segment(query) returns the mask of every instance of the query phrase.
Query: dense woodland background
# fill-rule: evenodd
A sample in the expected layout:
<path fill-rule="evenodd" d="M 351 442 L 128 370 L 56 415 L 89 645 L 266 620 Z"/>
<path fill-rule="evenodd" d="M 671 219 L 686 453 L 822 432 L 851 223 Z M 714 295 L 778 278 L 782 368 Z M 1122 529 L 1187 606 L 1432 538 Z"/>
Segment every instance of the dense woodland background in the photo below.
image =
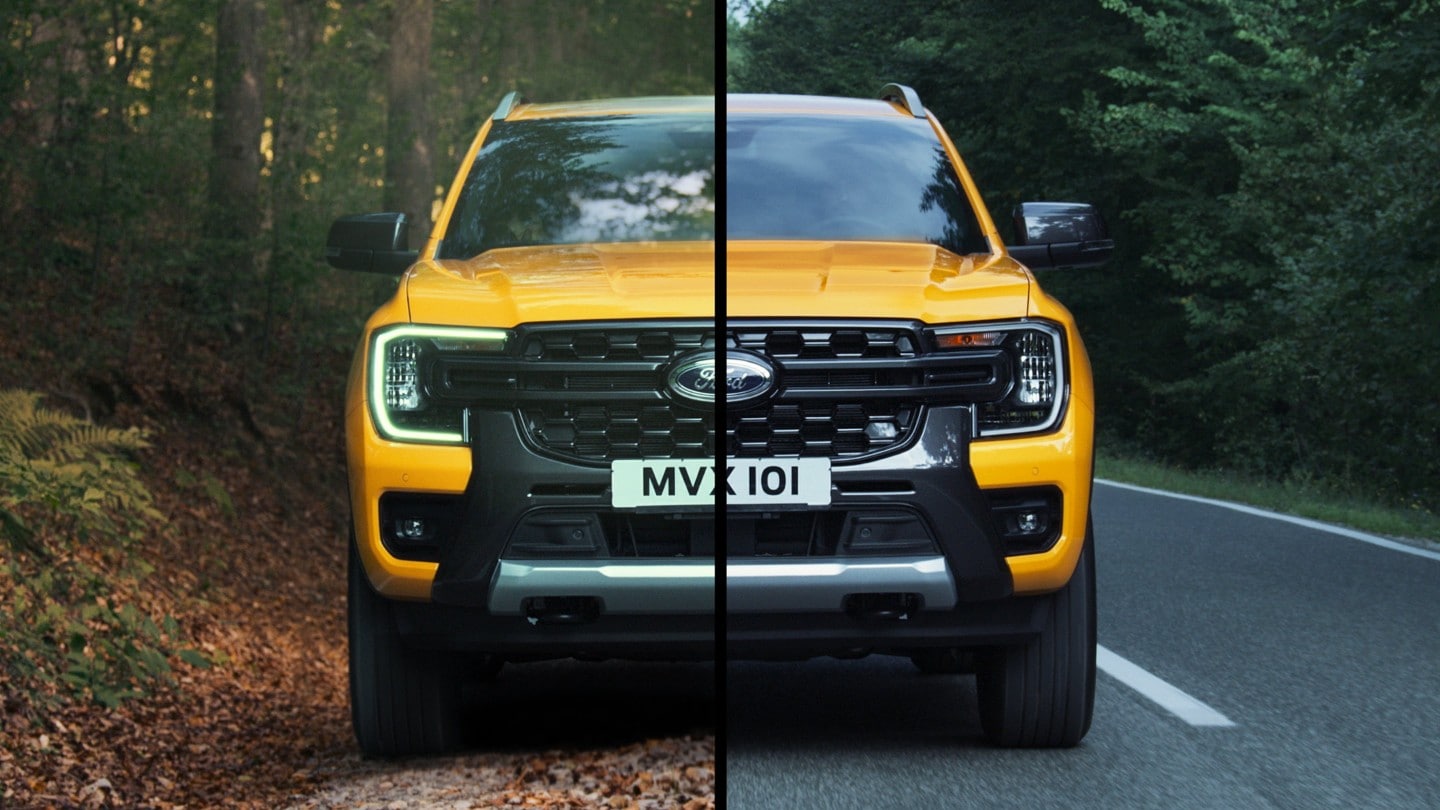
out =
<path fill-rule="evenodd" d="M 318 779 L 316 762 L 353 748 L 345 705 L 343 559 L 346 512 L 341 408 L 346 370 L 364 318 L 394 289 L 394 280 L 333 271 L 321 259 L 326 229 L 339 214 L 405 209 L 426 231 L 432 206 L 485 118 L 511 89 L 540 100 L 716 91 L 717 5 L 707 0 L 8 0 L 0 5 L 0 516 L 0 806 L 274 806 Z"/>
<path fill-rule="evenodd" d="M 517 89 L 538 100 L 713 91 L 715 7 L 709 0 L 534 1 L 314 0 L 9 0 L 0 59 L 0 209 L 6 224 L 0 239 L 0 278 L 10 292 L 0 303 L 0 319 L 13 310 L 86 311 L 88 327 L 8 333 L 6 354 L 46 352 L 52 373 L 27 383 L 104 408 L 148 370 L 128 355 L 139 324 L 158 317 L 170 323 L 168 391 L 178 403 L 196 404 L 195 388 L 218 388 L 237 408 L 255 410 L 263 399 L 315 383 L 312 349 L 354 339 L 356 320 L 385 284 L 333 273 L 318 260 L 327 225 L 338 214 L 399 208 L 423 224 L 480 124 L 506 92 Z M 196 343 L 220 342 L 237 372 L 222 382 L 178 359 Z"/>
<path fill-rule="evenodd" d="M 1099 271 L 1047 272 L 1041 281 L 1077 314 L 1096 368 L 1103 447 L 1187 466 L 1294 479 L 1433 512 L 1440 499 L 1440 284 L 1440 4 L 1419 0 L 775 0 L 732 4 L 727 43 L 728 91 L 873 95 L 884 80 L 910 83 L 954 138 L 999 222 L 1023 199 L 1093 201 L 1106 214 L 1119 247 L 1115 261 Z"/>
<path fill-rule="evenodd" d="M 6 0 L 0 19 L 0 649 L 0 804 L 219 804 L 243 778 L 253 806 L 270 806 L 317 777 L 291 766 L 348 744 L 343 681 L 341 388 L 359 325 L 394 282 L 331 271 L 318 258 L 328 223 L 339 214 L 400 208 L 423 223 L 481 121 L 512 88 L 538 99 L 716 91 L 716 2 L 694 0 Z M 1104 270 L 1046 274 L 1042 281 L 1078 314 L 1096 367 L 1104 447 L 1190 466 L 1309 481 L 1432 512 L 1440 498 L 1440 103 L 1440 4 L 1423 0 L 735 0 L 727 38 L 727 89 L 872 95 L 884 80 L 910 83 L 953 134 L 1000 222 L 1020 199 L 1078 199 L 1101 206 L 1121 247 Z"/>

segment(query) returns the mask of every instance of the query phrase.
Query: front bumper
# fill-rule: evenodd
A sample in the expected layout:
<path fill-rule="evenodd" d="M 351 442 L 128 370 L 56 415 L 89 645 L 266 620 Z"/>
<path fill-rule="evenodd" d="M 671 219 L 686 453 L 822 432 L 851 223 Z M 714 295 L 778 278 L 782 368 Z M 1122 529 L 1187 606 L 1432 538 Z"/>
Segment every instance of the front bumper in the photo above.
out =
<path fill-rule="evenodd" d="M 929 609 L 947 609 L 956 606 L 957 595 L 951 570 L 942 556 L 805 562 L 781 561 L 728 562 L 726 570 L 727 611 L 732 614 L 782 612 L 832 612 L 845 609 L 848 598 L 861 594 L 907 593 L 916 595 L 919 606 Z"/>
<path fill-rule="evenodd" d="M 727 516 L 726 601 L 726 648 L 730 656 L 763 658 L 912 651 L 916 649 L 1013 643 L 1040 632 L 1042 598 L 1017 594 L 1007 543 L 992 517 L 995 493 L 1028 481 L 1002 482 L 1001 488 L 982 489 L 972 462 L 972 416 L 969 406 L 931 407 L 916 441 L 901 452 L 858 463 L 835 463 L 831 470 L 832 501 L 826 511 L 844 515 L 828 524 L 851 526 L 859 515 L 914 515 L 913 525 L 922 527 L 931 547 L 918 547 L 913 528 L 891 552 L 875 542 L 858 549 L 845 537 L 811 543 L 809 549 L 775 557 L 750 538 L 752 524 L 786 519 L 782 513 L 760 513 L 748 507 L 730 507 Z M 1069 513 L 1086 507 L 1089 498 L 1076 504 L 1054 486 L 1066 516 L 1057 523 L 1071 524 Z M 1047 548 L 1045 556 L 1064 565 L 1063 548 Z M 1056 547 L 1068 542 L 1057 527 Z M 1074 463 L 1061 455 L 1059 463 Z"/>
<path fill-rule="evenodd" d="M 579 656 L 686 659 L 709 659 L 715 655 L 714 507 L 707 506 L 647 512 L 612 508 L 609 465 L 557 459 L 527 443 L 511 410 L 475 409 L 470 413 L 468 474 L 459 493 L 443 486 L 422 490 L 377 486 L 373 477 L 366 483 L 363 551 L 376 559 L 371 578 L 379 588 L 387 573 L 401 586 L 392 592 L 400 631 L 414 645 L 522 657 Z M 429 563 L 409 558 L 387 532 L 387 518 L 404 511 L 407 503 L 425 503 L 428 515 L 448 526 Z M 454 447 L 399 447 L 380 444 L 369 448 L 374 462 L 400 452 L 419 459 L 437 451 L 454 461 Z M 362 468 L 375 477 L 397 464 L 369 463 Z M 422 589 L 428 600 L 409 596 Z M 575 543 L 549 543 L 560 536 Z"/>
<path fill-rule="evenodd" d="M 604 562 L 589 560 L 550 561 L 514 561 L 501 559 L 489 590 L 487 609 L 493 615 L 532 615 L 537 598 L 556 597 L 593 596 L 604 614 L 714 614 L 714 561 L 709 559 L 687 561 L 623 560 Z"/>
<path fill-rule="evenodd" d="M 551 597 L 594 597 L 604 613 L 714 613 L 714 507 L 690 507 L 661 514 L 612 509 L 609 465 L 586 465 L 557 460 L 537 452 L 522 440 L 512 412 L 478 409 L 471 414 L 471 477 L 461 501 L 462 515 L 455 540 L 442 548 L 430 594 L 435 603 L 484 608 L 497 615 L 519 615 L 529 601 Z M 670 556 L 623 556 L 608 526 L 635 519 L 686 524 Z M 583 558 L 567 554 L 563 545 L 553 550 L 543 548 L 545 532 L 558 525 L 585 535 L 580 545 L 591 550 Z M 522 557 L 515 551 L 530 534 L 541 535 L 530 547 L 542 547 Z"/>

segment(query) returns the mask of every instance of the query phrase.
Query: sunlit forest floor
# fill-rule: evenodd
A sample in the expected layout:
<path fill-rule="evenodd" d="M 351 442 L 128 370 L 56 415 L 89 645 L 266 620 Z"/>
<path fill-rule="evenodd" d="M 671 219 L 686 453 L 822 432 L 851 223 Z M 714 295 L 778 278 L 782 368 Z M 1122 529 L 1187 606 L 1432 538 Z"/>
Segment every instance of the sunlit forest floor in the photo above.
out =
<path fill-rule="evenodd" d="M 174 685 L 148 685 L 147 694 L 110 708 L 83 698 L 46 710 L 0 666 L 0 807 L 254 807 L 302 805 L 335 778 L 358 780 L 394 772 L 393 765 L 358 760 L 347 705 L 345 594 L 346 501 L 341 408 L 347 351 L 340 347 L 305 358 L 313 378 L 280 397 L 255 384 L 246 400 L 224 345 L 175 347 L 166 328 L 142 326 L 130 337 L 124 365 L 83 392 L 50 372 L 56 359 L 40 349 L 0 360 L 0 386 L 46 391 L 53 407 L 91 411 L 102 424 L 145 427 L 152 443 L 137 459 L 163 519 L 134 551 L 155 570 L 113 598 L 177 620 L 186 644 L 213 662 L 200 667 L 172 658 Z M 632 806 L 713 806 L 714 736 L 700 735 L 577 754 L 512 752 L 517 768 L 494 785 L 494 800 L 544 807 L 580 806 L 591 798 Z M 0 326 L 0 344 L 24 346 L 31 329 L 83 328 L 83 312 L 57 318 L 53 311 L 12 311 Z M 655 781 L 635 765 L 674 752 L 678 782 Z M 553 767 L 570 768 L 581 782 L 571 791 L 540 778 Z M 443 769 L 446 759 L 424 765 Z"/>
<path fill-rule="evenodd" d="M 217 662 L 206 668 L 176 665 L 177 684 L 112 709 L 79 701 L 54 712 L 39 729 L 19 720 L 19 706 L 6 706 L 7 761 L 0 762 L 0 776 L 15 806 L 274 806 L 280 799 L 313 786 L 319 763 L 351 746 L 346 704 L 343 551 L 334 496 L 312 500 L 311 492 L 321 480 L 338 486 L 339 478 L 315 462 L 282 475 L 243 453 L 217 425 L 189 419 L 160 427 L 142 461 L 158 506 L 170 519 L 141 553 L 156 570 L 141 582 L 155 610 L 174 615 L 190 642 Z M 152 421 L 121 407 L 115 416 L 119 422 Z"/>

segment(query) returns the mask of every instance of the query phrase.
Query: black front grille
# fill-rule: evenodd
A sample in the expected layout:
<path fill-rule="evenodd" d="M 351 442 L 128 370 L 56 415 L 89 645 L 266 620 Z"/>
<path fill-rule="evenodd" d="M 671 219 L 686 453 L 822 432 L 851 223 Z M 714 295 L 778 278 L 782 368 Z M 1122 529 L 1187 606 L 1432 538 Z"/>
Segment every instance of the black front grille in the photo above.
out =
<path fill-rule="evenodd" d="M 780 322 L 731 320 L 727 334 L 727 349 L 739 355 L 758 355 L 775 368 L 776 395 L 726 407 L 726 454 L 732 457 L 781 457 L 812 456 L 839 459 L 861 459 L 903 450 L 916 435 L 928 405 L 979 402 L 1001 398 L 1010 387 L 1011 367 L 1005 353 L 999 348 L 938 352 L 931 344 L 922 324 L 911 322 Z"/>
<path fill-rule="evenodd" d="M 570 457 L 599 461 L 648 457 L 691 458 L 708 458 L 714 455 L 713 412 L 700 412 L 666 403 L 639 405 L 625 403 L 572 405 L 563 403 L 552 403 L 521 410 L 521 422 L 528 436 L 537 443 L 551 451 Z"/>
<path fill-rule="evenodd" d="M 920 349 L 920 333 L 912 327 L 895 325 L 869 326 L 818 324 L 807 326 L 736 325 L 732 324 L 729 337 L 731 347 L 746 349 L 778 359 L 846 359 L 852 358 L 889 359 L 914 358 Z"/>
<path fill-rule="evenodd" d="M 904 442 L 918 421 L 921 406 L 892 401 L 860 401 L 808 400 L 794 403 L 776 401 L 742 411 L 727 419 L 727 457 L 750 457 L 822 456 L 836 458 L 857 457 L 885 451 Z"/>
<path fill-rule="evenodd" d="M 713 346 L 713 329 L 680 327 L 672 331 L 663 327 L 649 327 L 632 325 L 600 328 L 537 328 L 529 330 L 520 340 L 521 353 L 527 360 L 630 361 L 642 360 L 667 361 L 686 352 L 704 347 L 709 341 Z"/>
<path fill-rule="evenodd" d="M 707 404 L 676 401 L 665 391 L 665 376 L 670 363 L 687 354 L 715 349 L 715 331 L 711 323 L 649 321 L 602 324 L 545 324 L 518 327 L 511 351 L 500 357 L 458 352 L 440 354 L 426 369 L 429 391 L 441 401 L 475 407 L 513 407 L 524 435 L 538 448 L 562 458 L 594 462 L 646 457 L 695 458 L 715 456 L 715 409 Z"/>

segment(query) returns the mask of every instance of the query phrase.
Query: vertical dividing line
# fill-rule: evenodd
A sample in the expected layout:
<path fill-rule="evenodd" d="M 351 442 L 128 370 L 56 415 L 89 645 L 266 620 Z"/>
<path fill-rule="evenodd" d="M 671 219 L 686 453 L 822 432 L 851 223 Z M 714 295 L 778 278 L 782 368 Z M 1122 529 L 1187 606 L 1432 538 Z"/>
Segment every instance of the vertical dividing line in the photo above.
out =
<path fill-rule="evenodd" d="M 723 154 L 724 97 L 723 92 L 716 97 L 715 158 L 714 169 L 716 245 L 714 275 L 714 312 L 716 350 L 715 447 L 716 501 L 715 506 L 715 665 L 716 689 L 715 766 L 715 798 L 718 806 L 725 807 L 727 773 L 726 756 L 727 695 L 725 691 L 727 662 L 726 647 L 727 610 L 726 519 L 727 495 L 725 487 L 726 444 L 725 393 L 727 389 L 722 376 L 727 350 L 727 318 L 724 249 L 726 194 Z M 724 28 L 719 26 L 717 35 L 723 46 Z"/>

